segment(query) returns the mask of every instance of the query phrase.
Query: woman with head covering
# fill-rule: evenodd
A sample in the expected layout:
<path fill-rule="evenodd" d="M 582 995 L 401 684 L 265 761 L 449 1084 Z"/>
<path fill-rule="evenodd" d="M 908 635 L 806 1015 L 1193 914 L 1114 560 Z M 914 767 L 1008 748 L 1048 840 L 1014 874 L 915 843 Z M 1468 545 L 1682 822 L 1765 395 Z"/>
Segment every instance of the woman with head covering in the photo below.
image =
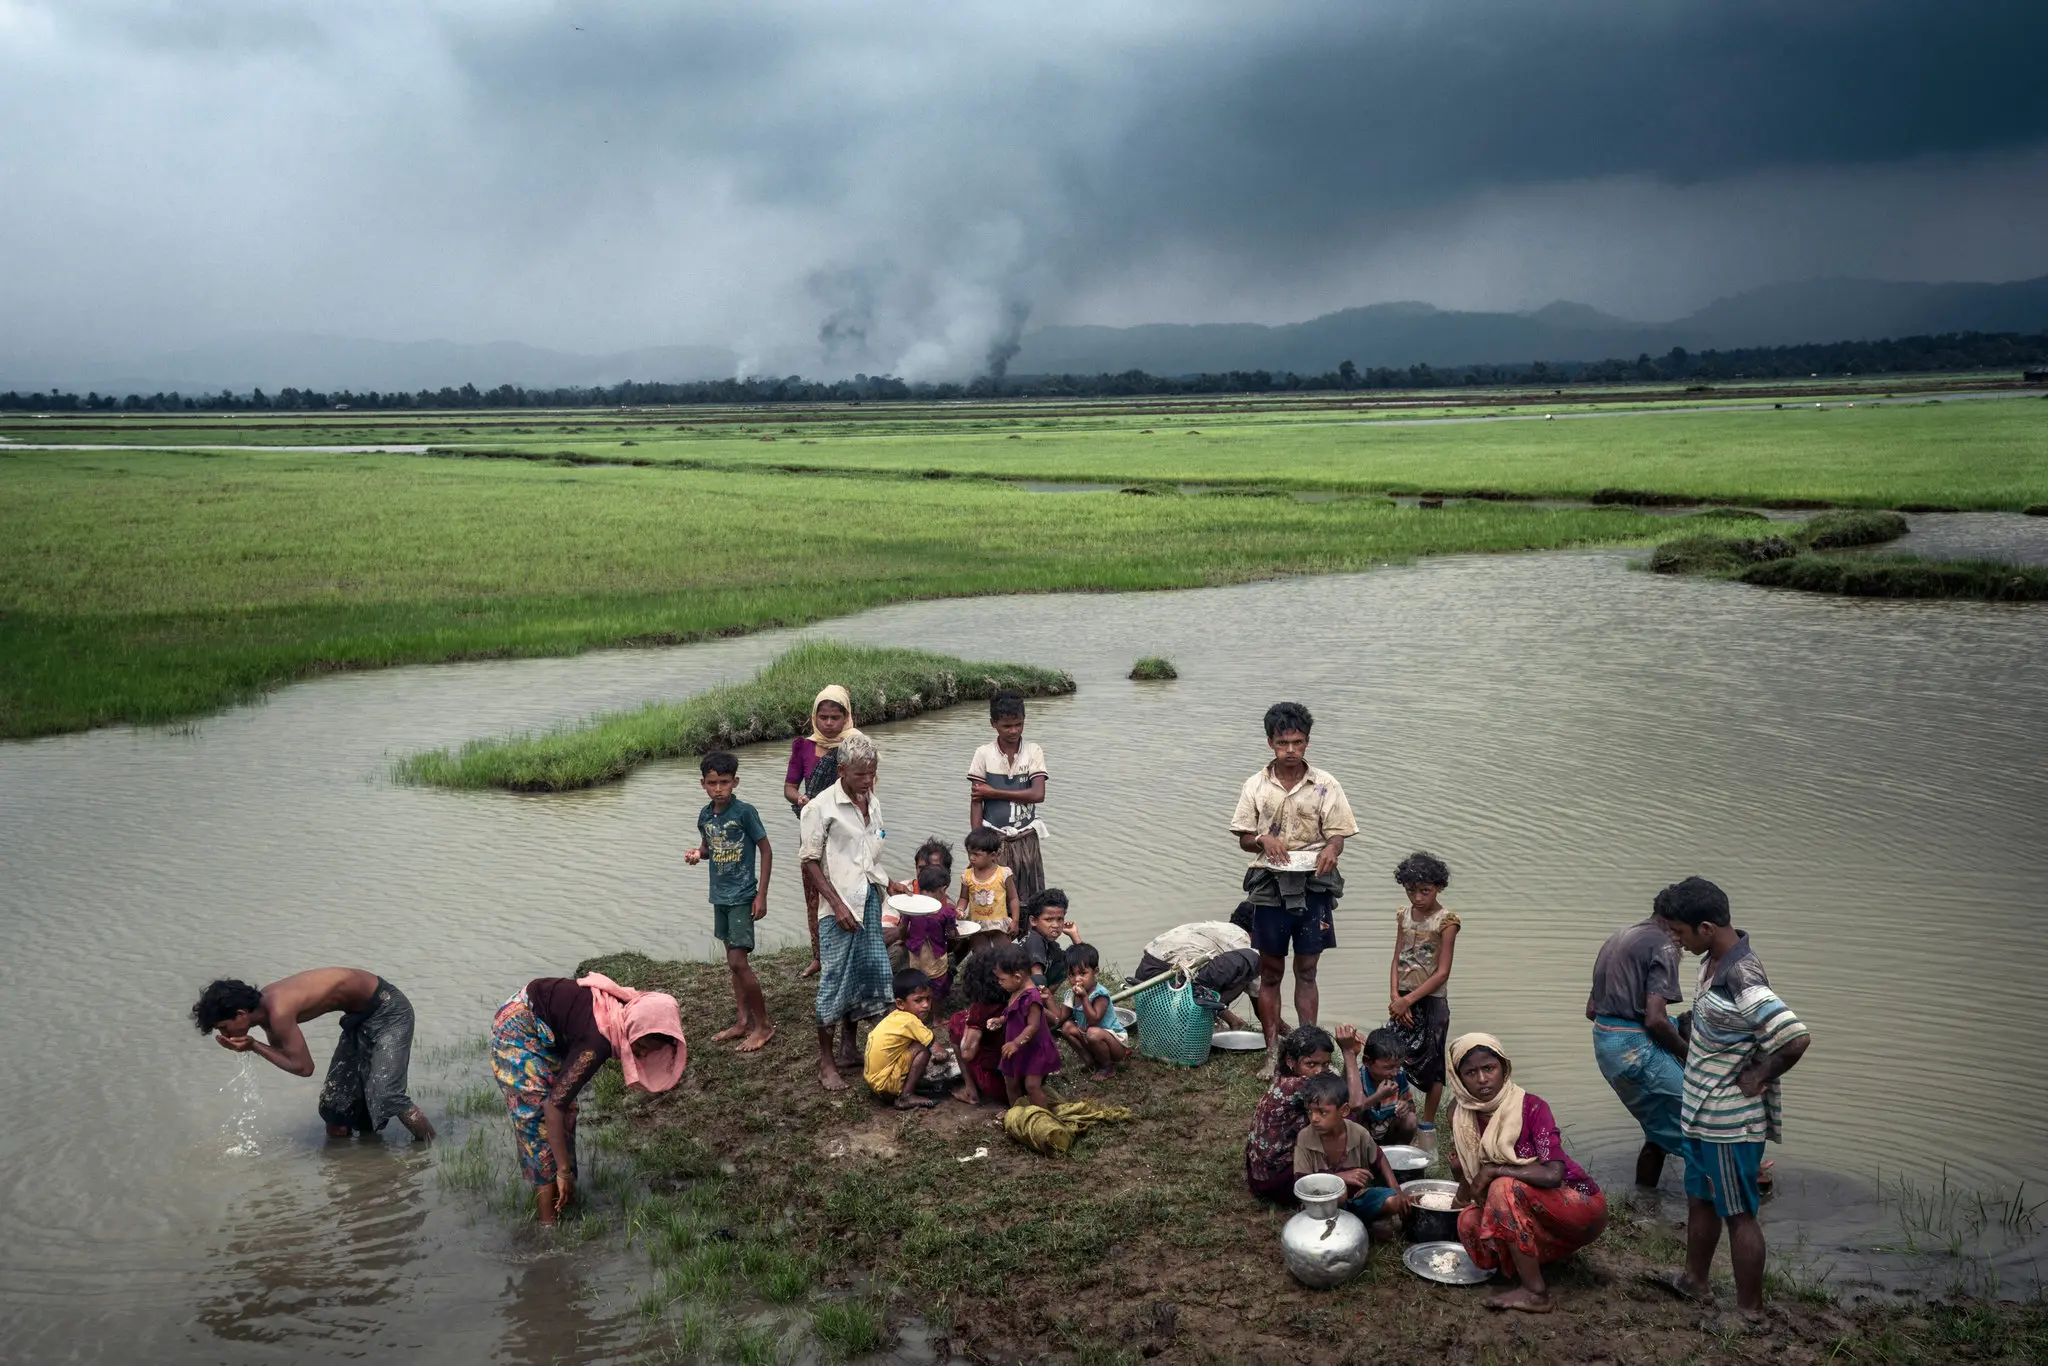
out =
<path fill-rule="evenodd" d="M 818 897 L 822 909 L 814 919 L 821 950 L 816 1005 L 822 1086 L 830 1092 L 847 1088 L 840 1069 L 861 1064 L 856 1032 L 860 1021 L 880 1019 L 893 1008 L 893 984 L 882 920 L 884 891 L 911 889 L 890 882 L 882 865 L 884 822 L 875 789 L 879 755 L 865 735 L 842 738 L 838 759 L 838 780 L 805 806 L 801 821 L 800 864 L 805 885 Z"/>
<path fill-rule="evenodd" d="M 1450 1163 L 1467 1204 L 1458 1217 L 1459 1240 L 1478 1267 L 1514 1277 L 1519 1284 L 1490 1298 L 1488 1308 L 1547 1314 L 1554 1306 L 1541 1272 L 1542 1263 L 1556 1261 L 1595 1240 L 1605 1228 L 1607 1202 L 1597 1186 L 1567 1154 L 1549 1105 L 1512 1081 L 1512 1064 L 1499 1040 L 1488 1034 L 1470 1033 L 1453 1040 L 1448 1049 L 1447 1083 L 1453 1095 L 1452 1130 L 1455 1146 Z"/>
<path fill-rule="evenodd" d="M 536 978 L 499 1008 L 494 1022 L 491 1047 L 494 1074 L 507 1099 L 525 1178 L 535 1189 L 539 1222 L 550 1225 L 574 1196 L 576 1096 L 606 1060 L 619 1058 L 627 1087 L 654 1094 L 673 1088 L 685 1068 L 687 1049 L 677 1001 L 666 993 L 636 991 L 594 972 L 581 978 Z"/>
<path fill-rule="evenodd" d="M 832 684 L 819 691 L 812 706 L 810 734 L 795 737 L 786 774 L 785 796 L 800 819 L 807 803 L 837 782 L 838 751 L 848 738 L 863 735 L 854 725 L 850 693 L 842 685 Z M 798 974 L 802 978 L 819 972 L 818 893 L 806 881 L 804 891 L 813 955 L 811 963 Z"/>

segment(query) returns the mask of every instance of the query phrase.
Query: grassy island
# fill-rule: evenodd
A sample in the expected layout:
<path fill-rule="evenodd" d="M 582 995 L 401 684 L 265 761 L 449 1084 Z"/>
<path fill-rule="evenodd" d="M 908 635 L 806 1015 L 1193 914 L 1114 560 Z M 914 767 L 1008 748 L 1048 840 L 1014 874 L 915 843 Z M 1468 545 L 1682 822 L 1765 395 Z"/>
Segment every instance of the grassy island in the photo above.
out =
<path fill-rule="evenodd" d="M 434 750 L 400 761 L 397 776 L 406 781 L 450 788 L 561 791 L 613 782 L 649 760 L 698 755 L 713 749 L 788 738 L 808 730 L 810 707 L 818 691 L 833 682 L 848 688 L 862 728 L 1014 689 L 1031 697 L 1071 693 L 1075 682 L 1062 672 L 1017 664 L 974 662 L 921 651 L 816 641 L 794 647 L 745 683 L 719 688 L 677 703 L 656 703 L 543 734 L 474 741 L 455 751 Z"/>
<path fill-rule="evenodd" d="M 587 1106 L 584 1142 L 625 1170 L 617 1183 L 625 1227 L 653 1261 L 655 1285 L 641 1301 L 647 1361 L 769 1361 L 859 1354 L 887 1345 L 914 1317 L 939 1357 L 1137 1365 L 1141 1362 L 1693 1362 L 1708 1366 L 2039 1362 L 2048 1351 L 2048 1308 L 1958 1297 L 1945 1304 L 1844 1305 L 1824 1277 L 1773 1258 L 1770 1334 L 1726 1339 L 1698 1331 L 1699 1311 L 1637 1284 L 1636 1273 L 1679 1263 L 1682 1236 L 1613 1193 L 1609 1232 L 1557 1272 L 1558 1313 L 1533 1319 L 1488 1314 L 1480 1293 L 1445 1290 L 1408 1275 L 1392 1248 L 1378 1248 L 1361 1278 L 1335 1291 L 1308 1291 L 1290 1280 L 1278 1256 L 1284 1212 L 1255 1203 L 1242 1186 L 1244 1128 L 1258 1094 L 1257 1055 L 1219 1055 L 1195 1071 L 1135 1060 L 1115 1081 L 1094 1084 L 1070 1070 L 1054 1081 L 1061 1094 L 1131 1107 L 1134 1122 L 1089 1129 L 1065 1158 L 1039 1156 L 1005 1137 L 997 1108 L 954 1104 L 910 1115 L 882 1108 L 861 1086 L 835 1096 L 819 1090 L 808 1043 L 792 1030 L 758 1055 L 694 1046 L 684 1084 L 664 1097 L 626 1096 L 610 1063 Z M 723 964 L 663 962 L 623 953 L 582 964 L 637 987 L 674 992 L 693 1042 L 724 1023 L 730 999 Z M 790 952 L 757 960 L 775 1018 L 803 1021 L 812 993 L 792 976 L 802 957 Z"/>

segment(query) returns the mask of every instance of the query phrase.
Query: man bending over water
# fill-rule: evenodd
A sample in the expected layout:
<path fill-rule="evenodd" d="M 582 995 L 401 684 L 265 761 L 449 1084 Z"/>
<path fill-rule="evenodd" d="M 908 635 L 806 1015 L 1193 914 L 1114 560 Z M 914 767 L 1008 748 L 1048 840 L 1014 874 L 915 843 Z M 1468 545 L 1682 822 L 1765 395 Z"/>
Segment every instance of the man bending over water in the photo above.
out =
<path fill-rule="evenodd" d="M 434 1138 L 434 1127 L 405 1092 L 415 1015 L 402 992 L 370 971 L 331 966 L 299 973 L 258 989 L 237 979 L 220 979 L 209 985 L 191 1011 L 199 1032 L 214 1032 L 221 1047 L 238 1052 L 254 1052 L 276 1067 L 298 1076 L 311 1076 L 315 1067 L 301 1023 L 340 1010 L 341 1035 L 327 1071 L 318 1107 L 330 1138 L 377 1132 L 394 1116 L 420 1142 Z M 261 1027 L 269 1039 L 267 1043 L 252 1037 L 250 1030 Z"/>

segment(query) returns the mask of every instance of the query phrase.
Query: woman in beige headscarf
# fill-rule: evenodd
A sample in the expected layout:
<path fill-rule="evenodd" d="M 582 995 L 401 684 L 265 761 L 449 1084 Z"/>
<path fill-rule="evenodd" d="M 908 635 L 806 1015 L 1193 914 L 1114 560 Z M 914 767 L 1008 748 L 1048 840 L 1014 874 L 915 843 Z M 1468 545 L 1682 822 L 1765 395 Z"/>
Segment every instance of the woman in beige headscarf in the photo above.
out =
<path fill-rule="evenodd" d="M 810 733 L 794 738 L 785 783 L 785 796 L 798 817 L 811 799 L 837 782 L 839 749 L 849 737 L 863 735 L 855 726 L 851 698 L 847 688 L 833 683 L 820 690 L 812 704 Z M 813 958 L 798 975 L 804 978 L 819 972 L 818 893 L 806 883 L 804 887 Z"/>
<path fill-rule="evenodd" d="M 1467 1202 L 1458 1219 L 1459 1240 L 1478 1267 L 1513 1276 L 1519 1284 L 1490 1298 L 1489 1308 L 1547 1314 L 1554 1307 L 1540 1268 L 1594 1241 L 1605 1228 L 1607 1202 L 1597 1186 L 1566 1152 L 1549 1105 L 1512 1081 L 1512 1063 L 1497 1037 L 1473 1032 L 1451 1041 L 1447 1051 L 1446 1081 L 1453 1095 L 1451 1168 L 1460 1181 L 1460 1200 Z"/>

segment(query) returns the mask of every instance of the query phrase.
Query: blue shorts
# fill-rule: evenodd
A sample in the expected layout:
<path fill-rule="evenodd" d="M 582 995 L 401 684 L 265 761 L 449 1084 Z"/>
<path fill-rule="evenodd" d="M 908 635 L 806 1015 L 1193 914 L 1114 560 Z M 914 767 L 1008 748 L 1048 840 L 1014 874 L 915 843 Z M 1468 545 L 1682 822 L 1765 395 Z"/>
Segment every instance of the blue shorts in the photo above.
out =
<path fill-rule="evenodd" d="M 1669 1155 L 1684 1156 L 1684 1143 L 1679 1122 L 1684 1076 L 1683 1063 L 1651 1040 L 1640 1023 L 1602 1015 L 1593 1024 L 1593 1047 L 1600 1072 L 1640 1126 L 1647 1140 Z"/>
<path fill-rule="evenodd" d="M 1369 1225 L 1379 1217 L 1384 1204 L 1397 1192 L 1392 1188 L 1375 1184 L 1366 1188 L 1356 1196 L 1347 1201 L 1343 1207 Z"/>
<path fill-rule="evenodd" d="M 1304 912 L 1297 915 L 1280 906 L 1254 906 L 1250 934 L 1253 947 L 1263 955 L 1286 958 L 1290 950 L 1297 956 L 1315 956 L 1336 945 L 1333 916 L 1334 898 L 1327 893 L 1308 893 Z"/>
<path fill-rule="evenodd" d="M 1765 1146 L 1763 1142 L 1715 1143 L 1689 1137 L 1684 1139 L 1685 1191 L 1689 1198 L 1711 1201 L 1718 1216 L 1724 1218 L 1756 1214 L 1761 1202 L 1758 1180 Z"/>

